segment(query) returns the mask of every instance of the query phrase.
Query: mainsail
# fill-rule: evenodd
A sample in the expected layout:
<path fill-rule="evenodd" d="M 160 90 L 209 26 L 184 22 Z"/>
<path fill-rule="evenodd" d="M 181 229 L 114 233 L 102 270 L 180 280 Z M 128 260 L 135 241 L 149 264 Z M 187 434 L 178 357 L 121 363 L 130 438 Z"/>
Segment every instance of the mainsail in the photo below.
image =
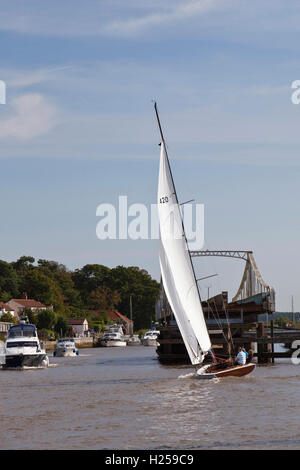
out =
<path fill-rule="evenodd" d="M 160 124 L 158 119 L 162 139 L 161 146 L 158 192 L 158 211 L 160 227 L 160 239 L 159 256 L 162 279 L 167 298 L 174 314 L 192 364 L 200 364 L 203 360 L 204 354 L 212 348 L 203 313 L 194 271 L 189 252 L 180 209 L 173 180 Z M 155 105 L 155 110 L 158 118 L 157 110 Z"/>

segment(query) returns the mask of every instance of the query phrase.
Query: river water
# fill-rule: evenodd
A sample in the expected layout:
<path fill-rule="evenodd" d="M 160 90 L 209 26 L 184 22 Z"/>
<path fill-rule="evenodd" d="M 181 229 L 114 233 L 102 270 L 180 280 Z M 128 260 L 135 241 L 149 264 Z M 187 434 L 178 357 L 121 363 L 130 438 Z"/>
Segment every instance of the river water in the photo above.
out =
<path fill-rule="evenodd" d="M 192 368 L 160 365 L 156 358 L 155 348 L 139 346 L 121 348 L 106 348 L 84 349 L 80 351 L 80 356 L 71 358 L 50 358 L 50 368 L 41 370 L 0 371 L 0 449 L 155 449 L 179 450 L 216 449 L 300 449 L 300 367 L 282 360 L 273 366 L 259 366 L 251 375 L 241 378 L 229 378 L 211 381 L 195 380 L 189 376 Z"/>

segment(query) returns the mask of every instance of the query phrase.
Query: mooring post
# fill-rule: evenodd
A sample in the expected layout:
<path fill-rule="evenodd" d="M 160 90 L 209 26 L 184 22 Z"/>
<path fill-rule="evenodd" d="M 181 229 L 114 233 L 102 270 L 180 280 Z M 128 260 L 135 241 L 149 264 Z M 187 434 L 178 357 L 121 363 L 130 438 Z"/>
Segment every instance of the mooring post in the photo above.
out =
<path fill-rule="evenodd" d="M 229 325 L 228 324 L 227 335 L 227 350 L 228 358 L 231 358 L 232 356 L 232 338 L 231 329 Z"/>
<path fill-rule="evenodd" d="M 275 362 L 274 351 L 274 324 L 273 320 L 270 321 L 271 335 L 271 340 L 272 340 L 271 344 L 272 360 L 272 364 L 276 363 Z"/>
<path fill-rule="evenodd" d="M 264 336 L 264 323 L 262 322 L 258 322 L 256 334 L 257 338 L 257 352 L 258 364 L 262 364 L 265 363 L 265 359 L 263 355 L 264 349 L 264 344 L 258 341 L 258 340 L 263 338 Z"/>

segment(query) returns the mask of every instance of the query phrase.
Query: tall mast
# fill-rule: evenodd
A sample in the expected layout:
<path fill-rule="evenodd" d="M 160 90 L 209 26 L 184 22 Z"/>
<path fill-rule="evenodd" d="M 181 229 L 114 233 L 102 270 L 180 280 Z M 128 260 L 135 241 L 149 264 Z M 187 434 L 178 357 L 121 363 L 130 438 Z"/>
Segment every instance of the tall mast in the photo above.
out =
<path fill-rule="evenodd" d="M 168 156 L 164 138 L 160 121 L 157 108 L 157 104 L 158 103 L 154 102 L 154 107 L 158 124 L 159 129 L 162 141 L 164 145 L 168 165 L 171 177 L 174 190 L 174 193 L 177 204 L 179 205 L 179 203 L 173 178 L 173 174 L 172 173 Z M 192 268 L 199 298 L 201 303 L 200 289 L 197 280 L 195 272 L 194 267 L 189 249 L 185 231 L 184 226 L 183 219 L 181 216 L 183 235 L 185 239 L 187 250 L 189 255 L 190 261 Z"/>

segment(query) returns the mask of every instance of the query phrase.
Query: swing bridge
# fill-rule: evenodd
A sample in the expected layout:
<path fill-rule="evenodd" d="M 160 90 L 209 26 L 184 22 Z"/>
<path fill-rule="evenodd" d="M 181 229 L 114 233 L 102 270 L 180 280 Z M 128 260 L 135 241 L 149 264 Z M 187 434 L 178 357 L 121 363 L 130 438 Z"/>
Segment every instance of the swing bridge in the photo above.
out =
<path fill-rule="evenodd" d="M 268 299 L 268 313 L 275 313 L 275 292 L 274 288 L 266 283 L 263 279 L 259 271 L 252 251 L 232 250 L 199 250 L 197 251 L 190 251 L 191 257 L 202 257 L 206 256 L 223 257 L 240 259 L 240 260 L 245 261 L 245 267 L 239 288 L 235 296 L 233 297 L 232 302 L 245 301 L 254 297 L 256 297 L 256 301 Z"/>
<path fill-rule="evenodd" d="M 244 250 L 199 250 L 190 252 L 191 258 L 200 257 L 222 257 L 238 259 L 245 263 L 245 266 L 240 284 L 236 293 L 230 303 L 227 292 L 223 292 L 202 302 L 203 311 L 214 350 L 222 357 L 229 357 L 236 353 L 238 346 L 242 345 L 249 349 L 256 349 L 255 355 L 259 363 L 274 362 L 274 358 L 284 358 L 291 357 L 291 350 L 284 352 L 275 352 L 273 344 L 284 343 L 290 346 L 295 339 L 300 340 L 300 330 L 291 329 L 278 331 L 274 327 L 272 314 L 275 314 L 275 291 L 273 287 L 265 282 L 258 268 L 252 251 Z M 157 350 L 158 358 L 162 363 L 183 362 L 188 362 L 186 350 L 167 299 L 161 284 L 161 291 L 156 307 L 156 319 L 160 324 L 159 346 Z"/>

